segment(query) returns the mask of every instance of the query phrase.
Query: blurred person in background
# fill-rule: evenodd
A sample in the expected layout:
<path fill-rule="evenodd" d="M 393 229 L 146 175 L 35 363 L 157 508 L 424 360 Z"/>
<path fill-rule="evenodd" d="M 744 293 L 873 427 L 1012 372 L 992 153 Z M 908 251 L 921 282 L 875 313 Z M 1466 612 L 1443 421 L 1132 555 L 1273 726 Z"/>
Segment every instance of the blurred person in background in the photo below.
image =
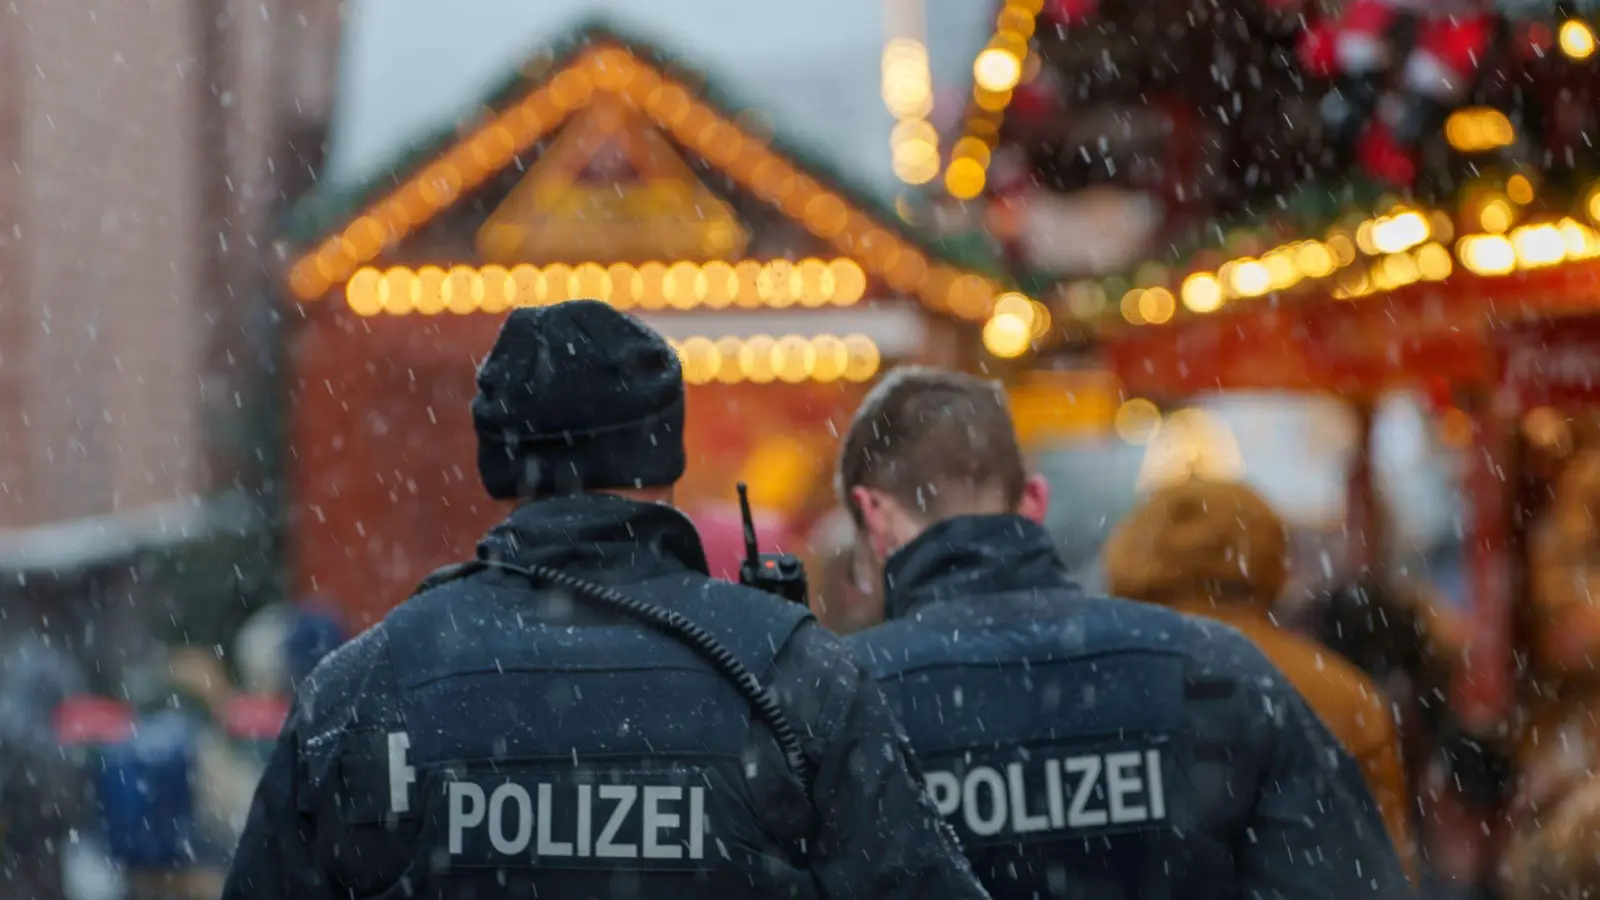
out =
<path fill-rule="evenodd" d="M 0 895 L 30 900 L 59 900 L 64 897 L 63 853 L 71 830 L 87 824 L 89 792 L 87 781 L 61 751 L 52 723 L 53 713 L 67 697 L 83 693 L 87 680 L 75 660 L 32 631 L 0 640 Z"/>
<path fill-rule="evenodd" d="M 1600 675 L 1594 663 L 1600 656 L 1600 539 L 1600 449 L 1582 451 L 1560 470 L 1547 506 L 1533 526 L 1529 544 L 1529 602 L 1522 607 L 1521 635 L 1527 665 L 1520 681 L 1514 752 L 1519 772 L 1528 775 L 1542 769 L 1589 772 L 1600 770 Z"/>
<path fill-rule="evenodd" d="M 886 622 L 847 639 L 893 700 L 926 772 L 930 796 L 962 837 L 979 875 L 996 898 L 1271 897 L 1315 898 L 1396 897 L 1409 894 L 1407 879 L 1357 766 L 1260 650 L 1233 629 L 1154 606 L 1088 596 L 1071 579 L 1051 537 L 1041 525 L 1050 501 L 1045 480 L 1026 471 L 1003 390 L 998 384 L 936 369 L 902 368 L 889 373 L 865 398 L 842 442 L 837 486 L 858 530 L 858 556 L 875 574 Z"/>
<path fill-rule="evenodd" d="M 1591 900 L 1600 893 L 1600 781 L 1591 778 L 1576 784 L 1573 793 L 1556 802 L 1548 802 L 1541 807 L 1531 804 L 1514 811 L 1516 831 L 1502 860 L 1500 870 L 1501 884 L 1509 900 Z"/>
<path fill-rule="evenodd" d="M 1224 622 L 1254 641 L 1295 687 L 1359 764 L 1408 872 L 1416 873 L 1411 821 L 1411 801 L 1398 735 L 1387 700 L 1370 677 L 1323 647 L 1280 626 L 1271 613 L 1288 580 L 1287 533 L 1283 520 L 1253 491 L 1241 484 L 1194 478 L 1154 492 L 1118 525 L 1103 551 L 1105 576 L 1112 594 Z"/>
<path fill-rule="evenodd" d="M 856 633 L 881 621 L 881 603 L 855 552 L 855 527 L 848 511 L 842 508 L 833 511 L 815 526 L 809 544 L 812 562 L 807 571 L 813 572 L 810 606 L 820 622 L 836 634 L 845 635 Z"/>
<path fill-rule="evenodd" d="M 1452 688 L 1465 654 L 1465 625 L 1446 599 L 1423 582 L 1401 577 L 1369 575 L 1314 596 L 1307 610 L 1306 628 L 1310 635 L 1366 673 L 1392 701 L 1408 777 L 1413 788 L 1412 819 L 1432 887 L 1439 890 L 1450 884 L 1470 889 L 1482 881 L 1493 844 L 1482 831 L 1482 822 L 1501 818 L 1514 775 L 1505 742 L 1467 732 L 1452 707 Z"/>

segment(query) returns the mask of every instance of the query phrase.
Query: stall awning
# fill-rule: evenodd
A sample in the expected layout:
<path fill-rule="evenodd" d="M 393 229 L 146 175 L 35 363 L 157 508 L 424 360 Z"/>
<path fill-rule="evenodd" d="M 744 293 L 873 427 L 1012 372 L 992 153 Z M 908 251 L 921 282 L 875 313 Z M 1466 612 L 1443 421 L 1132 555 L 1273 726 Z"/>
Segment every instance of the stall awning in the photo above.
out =
<path fill-rule="evenodd" d="M 975 320 L 985 318 L 999 289 L 991 276 L 959 266 L 835 174 L 802 162 L 746 117 L 726 109 L 696 77 L 672 69 L 641 46 L 603 30 L 589 29 L 568 49 L 532 64 L 486 102 L 476 122 L 430 143 L 387 177 L 352 193 L 314 195 L 299 205 L 292 232 L 319 239 L 289 267 L 288 288 L 303 303 L 340 294 L 360 314 L 500 311 L 510 306 L 557 302 L 571 296 L 599 296 L 629 308 L 669 310 L 698 308 L 850 306 L 872 291 L 862 279 L 919 300 L 927 309 Z M 789 223 L 799 242 L 821 249 L 785 266 L 746 256 L 747 229 L 703 183 L 709 169 Z M 426 255 L 428 227 L 451 211 L 485 203 L 485 193 L 515 175 L 519 183 L 484 212 L 475 247 L 450 259 Z M 705 165 L 684 164 L 684 151 Z"/>

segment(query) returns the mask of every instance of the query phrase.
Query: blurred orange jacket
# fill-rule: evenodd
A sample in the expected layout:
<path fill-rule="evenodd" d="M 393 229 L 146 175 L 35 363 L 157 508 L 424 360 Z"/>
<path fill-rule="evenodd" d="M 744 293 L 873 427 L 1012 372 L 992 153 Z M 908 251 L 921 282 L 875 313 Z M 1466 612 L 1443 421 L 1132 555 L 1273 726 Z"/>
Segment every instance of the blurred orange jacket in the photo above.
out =
<path fill-rule="evenodd" d="M 1336 736 L 1361 767 L 1399 855 L 1413 881 L 1417 878 L 1415 859 L 1416 851 L 1410 815 L 1411 798 L 1393 712 L 1383 691 L 1360 670 L 1321 645 L 1279 627 L 1260 608 L 1198 599 L 1166 604 L 1178 611 L 1222 621 L 1248 636 L 1302 694 L 1327 728 Z"/>

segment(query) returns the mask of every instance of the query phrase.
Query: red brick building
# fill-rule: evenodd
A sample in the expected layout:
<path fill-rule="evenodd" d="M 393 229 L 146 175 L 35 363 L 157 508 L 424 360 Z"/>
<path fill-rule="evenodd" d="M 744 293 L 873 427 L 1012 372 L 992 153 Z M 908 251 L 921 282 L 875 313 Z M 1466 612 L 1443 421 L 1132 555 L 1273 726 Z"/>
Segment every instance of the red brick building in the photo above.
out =
<path fill-rule="evenodd" d="M 338 5 L 330 0 L 175 0 L 152 4 L 97 0 L 22 0 L 0 7 L 0 572 L 0 594 L 42 592 L 48 582 L 135 556 L 143 545 L 182 544 L 203 536 L 221 518 L 248 532 L 271 494 L 271 464 L 259 429 L 272 420 L 273 310 L 266 287 L 278 264 L 270 235 L 280 201 L 308 187 L 330 110 L 339 25 Z"/>

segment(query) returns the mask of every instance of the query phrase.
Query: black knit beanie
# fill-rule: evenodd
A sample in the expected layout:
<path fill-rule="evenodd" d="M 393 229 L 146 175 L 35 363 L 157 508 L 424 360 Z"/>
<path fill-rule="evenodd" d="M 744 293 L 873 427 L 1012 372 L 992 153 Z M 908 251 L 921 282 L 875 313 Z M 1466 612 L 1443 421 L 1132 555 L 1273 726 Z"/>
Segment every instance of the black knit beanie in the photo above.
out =
<path fill-rule="evenodd" d="M 637 320 L 597 300 L 576 300 L 549 307 L 513 309 L 477 375 L 478 394 L 471 407 L 479 444 L 478 465 L 483 484 L 492 497 L 507 500 L 597 490 L 673 485 L 684 474 L 684 390 L 679 357 L 662 337 Z"/>

